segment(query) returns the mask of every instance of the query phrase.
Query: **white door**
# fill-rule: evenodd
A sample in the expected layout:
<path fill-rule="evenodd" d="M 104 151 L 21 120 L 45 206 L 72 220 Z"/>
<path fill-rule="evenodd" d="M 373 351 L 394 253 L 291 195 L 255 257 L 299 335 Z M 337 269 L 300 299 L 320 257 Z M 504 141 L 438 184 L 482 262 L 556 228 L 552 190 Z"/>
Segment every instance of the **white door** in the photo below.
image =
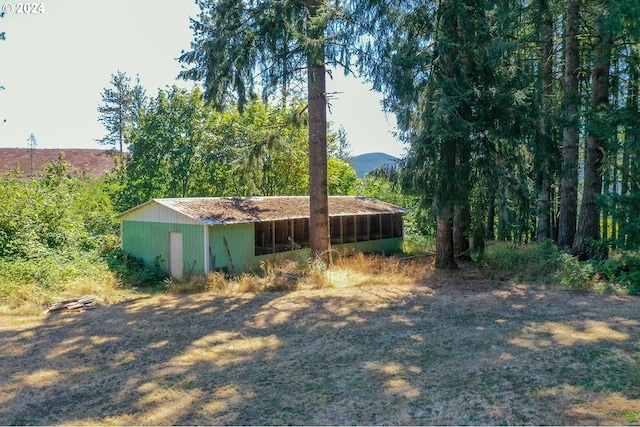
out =
<path fill-rule="evenodd" d="M 183 254 L 182 233 L 174 232 L 170 232 L 170 250 L 169 257 L 170 259 L 169 272 L 172 277 L 181 280 L 183 277 Z"/>

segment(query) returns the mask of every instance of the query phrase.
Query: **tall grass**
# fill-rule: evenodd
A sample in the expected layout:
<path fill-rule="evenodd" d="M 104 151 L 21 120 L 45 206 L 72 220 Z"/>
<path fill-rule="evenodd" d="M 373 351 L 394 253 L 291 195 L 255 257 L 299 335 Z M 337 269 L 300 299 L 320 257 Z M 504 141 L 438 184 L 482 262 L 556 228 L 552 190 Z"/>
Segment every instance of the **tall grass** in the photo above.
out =
<path fill-rule="evenodd" d="M 625 251 L 619 252 L 612 252 L 606 260 L 597 259 L 586 261 L 581 261 L 567 253 L 560 250 L 549 240 L 541 244 L 514 245 L 508 242 L 495 242 L 489 245 L 482 256 L 477 259 L 478 263 L 484 267 L 485 274 L 490 277 L 500 279 L 507 279 L 514 278 L 522 280 L 533 280 L 559 284 L 568 287 L 601 292 L 611 292 L 625 294 L 640 294 L 640 254 L 636 252 Z"/>
<path fill-rule="evenodd" d="M 427 279 L 432 273 L 424 259 L 405 260 L 400 258 L 377 255 L 365 255 L 360 253 L 353 255 L 338 255 L 332 264 L 328 266 L 322 262 L 302 259 L 285 261 L 275 264 L 268 262 L 263 263 L 259 274 L 245 273 L 237 277 L 231 277 L 222 272 L 210 272 L 207 276 L 201 275 L 190 277 L 184 280 L 166 279 L 167 289 L 173 294 L 185 294 L 212 291 L 220 293 L 290 291 L 317 289 L 355 287 L 370 285 L 401 284 L 411 284 L 420 283 Z"/>
<path fill-rule="evenodd" d="M 105 260 L 98 257 L 87 256 L 79 258 L 70 258 L 60 255 L 50 255 L 34 260 L 22 260 L 16 261 L 0 260 L 0 311 L 7 312 L 30 314 L 41 313 L 46 307 L 59 300 L 75 297 L 89 296 L 101 302 L 110 303 L 119 301 L 131 297 L 131 293 L 124 288 L 116 273 L 110 270 Z"/>
<path fill-rule="evenodd" d="M 515 278 L 522 279 L 547 281 L 552 279 L 552 275 L 559 267 L 559 252 L 556 246 L 550 240 L 540 244 L 517 245 L 511 242 L 494 242 L 488 245 L 483 253 L 475 259 L 484 268 L 487 275 L 492 278 L 499 279 Z"/>

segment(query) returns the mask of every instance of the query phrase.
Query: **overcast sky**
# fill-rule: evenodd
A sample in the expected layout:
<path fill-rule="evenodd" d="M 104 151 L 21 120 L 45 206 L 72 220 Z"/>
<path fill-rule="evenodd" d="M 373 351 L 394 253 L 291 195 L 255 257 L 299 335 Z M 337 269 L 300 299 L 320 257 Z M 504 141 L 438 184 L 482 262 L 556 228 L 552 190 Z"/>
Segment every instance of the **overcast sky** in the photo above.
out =
<path fill-rule="evenodd" d="M 195 83 L 175 80 L 181 66 L 175 59 L 184 50 L 188 50 L 192 37 L 188 17 L 197 17 L 198 9 L 193 0 L 47 0 L 40 2 L 42 13 L 17 14 L 17 1 L 0 0 L 0 4 L 13 9 L 0 20 L 0 32 L 6 32 L 6 41 L 0 41 L 0 85 L 6 88 L 0 91 L 0 123 L 0 143 L 0 147 L 27 147 L 27 138 L 34 132 L 39 148 L 101 148 L 95 141 L 105 135 L 105 130 L 97 120 L 102 89 L 109 86 L 110 76 L 120 70 L 133 77 L 138 75 L 149 96 L 155 96 L 158 89 L 175 84 L 190 89 Z M 342 92 L 333 98 L 329 121 L 345 126 L 354 154 L 378 151 L 398 156 L 404 153 L 404 146 L 393 137 L 394 118 L 381 113 L 380 96 L 356 79 L 343 77 L 341 72 L 334 72 L 334 81 L 328 81 L 328 92 Z"/>

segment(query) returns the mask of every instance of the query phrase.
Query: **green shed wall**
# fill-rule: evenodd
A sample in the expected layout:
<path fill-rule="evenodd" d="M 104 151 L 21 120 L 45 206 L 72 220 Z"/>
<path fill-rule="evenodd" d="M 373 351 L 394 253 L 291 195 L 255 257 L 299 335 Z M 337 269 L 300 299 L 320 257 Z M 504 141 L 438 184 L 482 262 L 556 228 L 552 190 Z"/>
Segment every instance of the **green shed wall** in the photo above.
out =
<path fill-rule="evenodd" d="M 156 259 L 160 256 L 160 266 L 164 271 L 169 272 L 169 233 L 178 232 L 183 234 L 183 270 L 185 275 L 203 273 L 205 269 L 204 258 L 205 254 L 204 225 L 198 225 L 122 220 L 122 249 L 144 260 L 146 265 L 153 266 Z M 210 270 L 223 269 L 236 275 L 247 271 L 260 272 L 260 260 L 276 263 L 288 259 L 295 259 L 299 256 L 310 256 L 310 250 L 289 251 L 255 257 L 255 229 L 254 222 L 228 225 L 207 225 L 210 251 L 207 255 Z M 373 252 L 390 253 L 401 251 L 403 247 L 403 237 L 332 245 L 332 249 L 341 253 L 369 253 Z"/>
<path fill-rule="evenodd" d="M 154 266 L 155 258 L 160 257 L 160 266 L 165 272 L 169 272 L 169 233 L 174 232 L 182 233 L 183 247 L 183 270 L 185 275 L 192 272 L 196 274 L 204 272 L 204 259 L 203 255 L 204 241 L 204 226 L 195 225 L 137 221 L 124 221 L 122 223 L 122 249 L 136 257 L 142 258 L 147 266 Z"/>
<path fill-rule="evenodd" d="M 375 252 L 388 254 L 402 251 L 403 247 L 403 237 L 398 237 L 394 238 L 382 239 L 343 244 L 332 245 L 332 249 L 333 249 L 339 252 L 355 253 L 359 252 L 364 253 L 370 253 Z"/>
<path fill-rule="evenodd" d="M 238 274 L 253 269 L 255 255 L 254 250 L 254 223 L 240 223 L 242 224 L 222 225 L 216 225 L 208 226 L 209 232 L 209 246 L 211 249 L 209 264 L 211 270 L 216 269 L 226 269 L 228 272 Z M 226 237 L 231 261 L 224 241 Z"/>

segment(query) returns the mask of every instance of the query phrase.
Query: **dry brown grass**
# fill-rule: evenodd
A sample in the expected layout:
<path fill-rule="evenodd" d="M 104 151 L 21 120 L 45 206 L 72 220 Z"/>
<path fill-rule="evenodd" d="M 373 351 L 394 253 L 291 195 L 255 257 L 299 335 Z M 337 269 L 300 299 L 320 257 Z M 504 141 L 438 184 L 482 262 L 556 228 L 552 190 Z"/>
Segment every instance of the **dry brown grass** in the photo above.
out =
<path fill-rule="evenodd" d="M 334 265 L 326 275 L 332 284 L 317 290 L 308 282 L 296 292 L 240 292 L 233 290 L 187 295 L 163 295 L 102 306 L 92 311 L 41 316 L 3 316 L 0 323 L 0 424 L 154 425 L 195 424 L 419 424 L 639 424 L 640 409 L 640 339 L 639 298 L 601 295 L 532 284 L 484 280 L 483 274 L 470 265 L 450 274 L 430 271 L 428 259 L 410 262 L 356 257 Z"/>

